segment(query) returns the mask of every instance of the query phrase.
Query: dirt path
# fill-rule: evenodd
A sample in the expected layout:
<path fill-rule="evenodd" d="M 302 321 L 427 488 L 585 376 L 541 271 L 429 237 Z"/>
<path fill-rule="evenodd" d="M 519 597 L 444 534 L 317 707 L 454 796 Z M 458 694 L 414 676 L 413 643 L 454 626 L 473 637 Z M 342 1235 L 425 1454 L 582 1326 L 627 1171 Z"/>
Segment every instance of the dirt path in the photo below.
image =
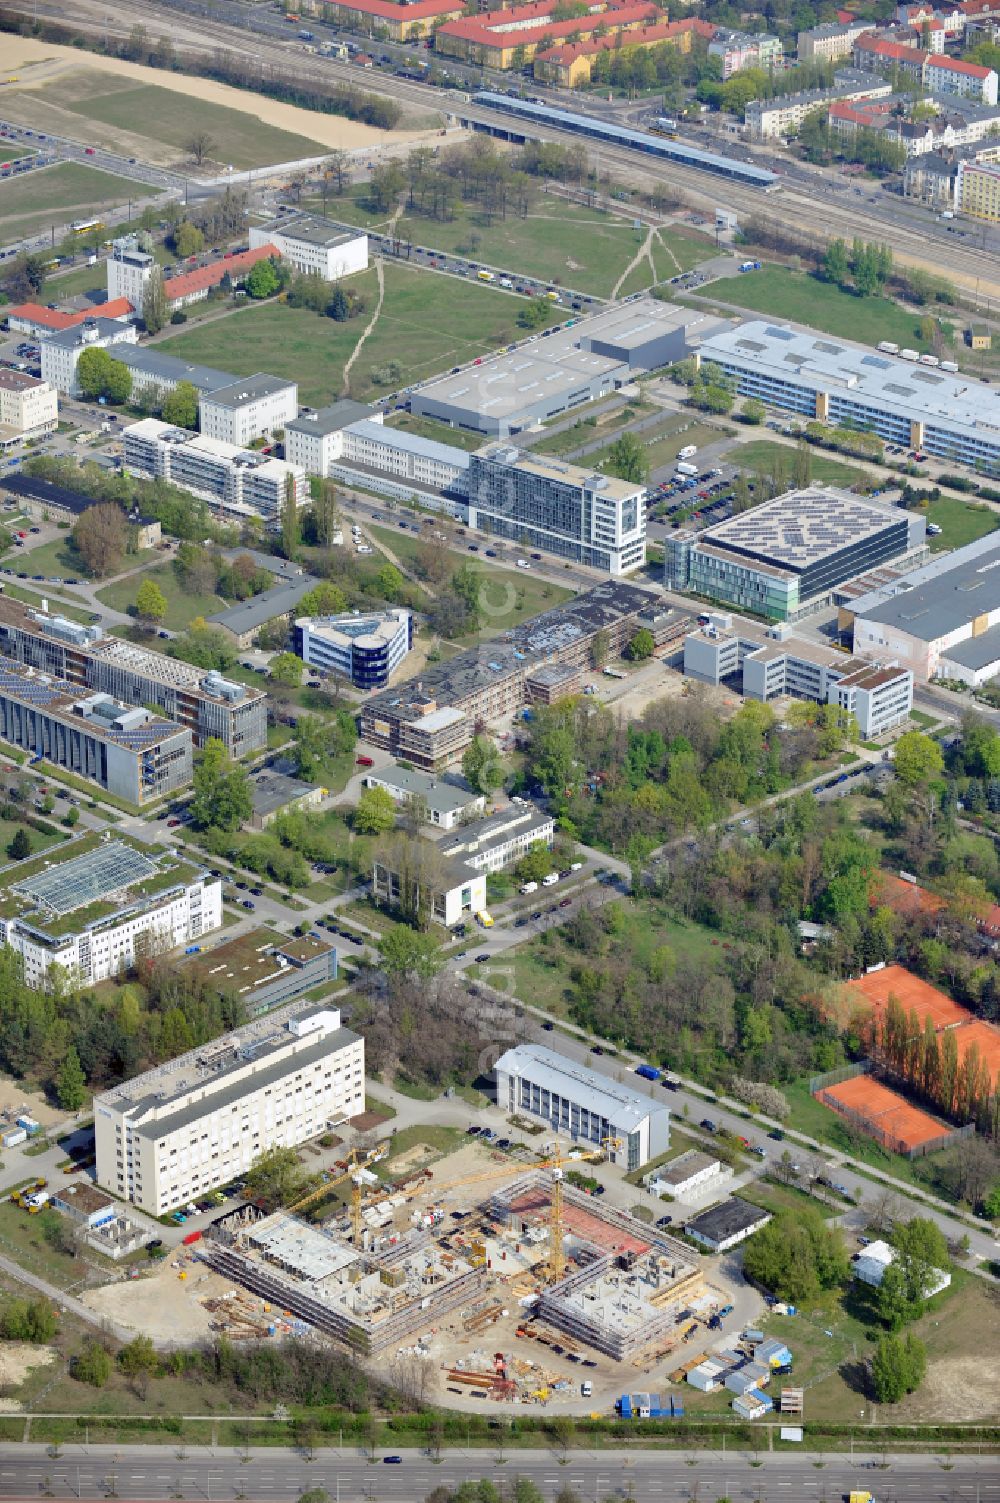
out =
<path fill-rule="evenodd" d="M 656 279 L 656 270 L 652 254 L 652 244 L 654 236 L 657 232 L 654 226 L 650 225 L 642 243 L 635 255 L 622 272 L 611 292 L 611 301 L 617 300 L 621 288 L 631 274 L 644 260 L 648 260 L 652 271 L 654 283 Z"/>
<path fill-rule="evenodd" d="M 376 327 L 384 302 L 385 290 L 383 262 L 381 257 L 376 257 L 374 264 L 378 286 L 378 299 L 373 315 L 359 338 L 355 347 L 344 366 L 343 377 L 343 395 L 348 397 L 350 390 L 350 372 L 363 346 Z"/>

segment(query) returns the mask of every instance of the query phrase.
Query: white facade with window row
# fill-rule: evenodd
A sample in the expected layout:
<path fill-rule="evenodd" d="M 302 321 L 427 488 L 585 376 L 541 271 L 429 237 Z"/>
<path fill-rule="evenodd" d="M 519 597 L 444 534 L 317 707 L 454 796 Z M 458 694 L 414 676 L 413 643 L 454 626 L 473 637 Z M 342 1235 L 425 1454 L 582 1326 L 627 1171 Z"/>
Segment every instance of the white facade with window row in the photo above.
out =
<path fill-rule="evenodd" d="M 258 514 L 273 524 L 277 522 L 291 485 L 299 507 L 307 500 L 306 476 L 301 467 L 252 450 L 248 450 L 176 427 L 149 417 L 131 425 L 122 432 L 125 469 L 152 478 L 162 478 L 203 498 L 219 513 L 237 518 Z"/>
<path fill-rule="evenodd" d="M 328 282 L 367 270 L 369 261 L 368 236 L 365 232 L 351 231 L 315 215 L 297 214 L 281 218 L 262 226 L 250 226 L 249 243 L 251 250 L 271 243 L 297 271 L 317 274 Z"/>
<path fill-rule="evenodd" d="M 298 409 L 298 388 L 296 383 L 261 373 L 249 377 L 236 379 L 231 385 L 203 393 L 199 400 L 199 426 L 203 435 L 243 449 L 254 440 L 274 433 L 296 417 Z"/>

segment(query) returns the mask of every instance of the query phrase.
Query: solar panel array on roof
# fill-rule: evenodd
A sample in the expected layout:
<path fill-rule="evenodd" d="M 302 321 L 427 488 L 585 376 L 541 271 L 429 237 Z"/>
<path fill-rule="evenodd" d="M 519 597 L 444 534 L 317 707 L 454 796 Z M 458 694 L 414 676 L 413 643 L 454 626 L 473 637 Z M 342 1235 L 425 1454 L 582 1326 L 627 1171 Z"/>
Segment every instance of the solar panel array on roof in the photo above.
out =
<path fill-rule="evenodd" d="M 72 860 L 46 868 L 21 882 L 12 884 L 12 891 L 59 916 L 102 900 L 156 874 L 158 867 L 132 847 L 120 842 L 109 842 Z"/>

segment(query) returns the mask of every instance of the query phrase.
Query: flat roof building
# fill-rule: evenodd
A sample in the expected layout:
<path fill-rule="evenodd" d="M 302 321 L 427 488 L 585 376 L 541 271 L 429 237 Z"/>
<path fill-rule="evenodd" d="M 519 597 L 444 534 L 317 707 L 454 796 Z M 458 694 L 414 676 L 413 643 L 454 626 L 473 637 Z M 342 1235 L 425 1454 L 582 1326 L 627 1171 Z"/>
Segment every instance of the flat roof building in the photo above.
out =
<path fill-rule="evenodd" d="M 91 986 L 130 969 L 144 946 L 153 945 L 158 952 L 189 945 L 222 925 L 221 882 L 174 851 L 146 847 L 128 837 L 91 834 L 20 863 L 0 896 L 0 943 L 6 943 L 20 956 L 27 985 L 40 990 L 48 984 L 53 966 L 62 970 L 64 983 Z"/>
<path fill-rule="evenodd" d="M 736 1197 L 732 1197 L 685 1223 L 686 1233 L 714 1253 L 721 1253 L 740 1243 L 767 1224 L 772 1219 L 771 1213 Z"/>
<path fill-rule="evenodd" d="M 682 1199 L 717 1191 L 725 1179 L 732 1176 L 732 1170 L 710 1155 L 692 1149 L 683 1153 L 652 1171 L 644 1178 L 644 1182 L 652 1193 L 658 1197 L 665 1195 Z"/>
<path fill-rule="evenodd" d="M 195 747 L 202 747 L 210 736 L 222 740 L 230 756 L 239 757 L 266 745 L 266 697 L 261 691 L 229 680 L 215 670 L 208 671 L 106 634 L 100 626 L 85 626 L 0 594 L 0 653 L 36 671 L 67 681 L 76 693 L 83 689 L 111 695 L 131 706 L 157 705 L 167 718 L 190 731 Z"/>
<path fill-rule="evenodd" d="M 130 345 L 117 347 L 113 357 L 126 365 L 132 373 L 132 395 L 147 393 L 170 393 L 182 382 L 190 383 L 201 394 L 230 385 L 236 379 L 232 373 L 193 363 L 168 354 L 163 347 Z"/>
<path fill-rule="evenodd" d="M 306 501 L 306 478 L 302 467 L 265 454 L 167 424 L 153 417 L 129 425 L 122 432 L 123 456 L 126 469 L 154 479 L 163 479 L 204 499 L 216 514 L 227 520 L 245 521 L 250 516 L 262 517 L 272 527 L 277 527 L 290 483 L 300 507 Z"/>
<path fill-rule="evenodd" d="M 807 330 L 756 319 L 705 339 L 696 357 L 703 363 L 712 363 L 733 381 L 740 396 L 755 397 L 776 408 L 793 411 L 824 422 L 867 429 L 889 442 L 991 472 L 1000 466 L 1000 425 L 997 420 L 997 394 L 990 385 L 939 368 L 934 357 L 919 358 L 914 350 L 894 355 Z"/>
<path fill-rule="evenodd" d="M 58 400 L 56 390 L 47 382 L 20 371 L 1 369 L 0 374 L 0 449 L 5 449 L 29 439 L 39 438 L 55 431 L 58 424 Z"/>
<path fill-rule="evenodd" d="M 88 349 L 113 349 L 113 358 L 120 361 L 126 347 L 136 345 L 138 336 L 136 326 L 131 322 L 93 316 L 80 323 L 44 335 L 40 340 L 40 377 L 62 395 L 79 396 L 80 390 L 77 378 L 77 366 L 81 355 Z"/>
<path fill-rule="evenodd" d="M 302 600 L 319 582 L 317 577 L 307 574 L 294 578 L 281 578 L 273 587 L 243 601 L 239 601 L 207 618 L 208 623 L 223 631 L 241 648 L 252 646 L 261 627 L 281 617 L 287 617 L 290 637 L 293 615 Z"/>
<path fill-rule="evenodd" d="M 254 830 L 263 830 L 272 824 L 278 816 L 285 813 L 300 812 L 319 806 L 327 796 L 328 790 L 317 784 L 312 784 L 280 772 L 268 771 L 255 774 L 251 784 L 252 811 L 248 824 Z"/>
<path fill-rule="evenodd" d="M 995 631 L 1000 625 L 1000 533 L 992 533 L 964 547 L 937 558 L 886 586 L 852 602 L 854 651 L 859 657 L 880 659 L 891 658 L 910 669 L 919 682 L 938 676 L 975 683 L 993 676 L 993 664 L 1000 658 Z"/>
<path fill-rule="evenodd" d="M 296 650 L 309 667 L 336 674 L 348 680 L 356 687 L 368 691 L 384 688 L 411 651 L 413 638 L 413 620 L 411 611 L 400 608 L 377 612 L 362 613 L 357 611 L 334 616 L 302 617 L 295 621 Z"/>
<path fill-rule="evenodd" d="M 337 978 L 338 956 L 334 946 L 314 934 L 291 938 L 262 927 L 229 939 L 186 960 L 183 970 L 197 981 L 226 998 L 232 998 L 242 1005 L 248 1018 L 259 1016 Z"/>
<path fill-rule="evenodd" d="M 780 621 L 793 621 L 827 603 L 835 586 L 883 562 L 912 554 L 922 547 L 927 524 L 921 516 L 832 487 L 812 486 L 790 491 L 701 532 L 685 531 L 666 537 L 664 578 L 667 586 Z"/>
<path fill-rule="evenodd" d="M 348 229 L 316 215 L 301 213 L 283 216 L 264 226 L 251 226 L 249 230 L 249 244 L 252 250 L 259 247 L 273 246 L 279 254 L 300 272 L 316 274 L 326 281 L 333 281 L 367 270 L 369 257 L 368 236 L 364 231 Z"/>
<path fill-rule="evenodd" d="M 248 377 L 237 378 L 228 385 L 203 392 L 199 400 L 199 426 L 203 435 L 243 449 L 254 440 L 284 428 L 287 423 L 296 417 L 298 410 L 298 384 L 262 372 Z"/>
<path fill-rule="evenodd" d="M 444 830 L 450 830 L 464 821 L 485 810 L 485 797 L 475 793 L 464 784 L 445 778 L 441 778 L 413 769 L 393 764 L 387 767 L 363 776 L 362 783 L 365 788 L 382 788 L 397 802 L 415 811 L 420 811 L 426 823 Z"/>
<path fill-rule="evenodd" d="M 668 1106 L 544 1046 L 524 1043 L 504 1052 L 495 1064 L 497 1105 L 507 1115 L 526 1115 L 545 1123 L 548 1128 L 578 1141 L 599 1146 L 607 1140 L 609 1160 L 631 1172 L 668 1149 L 670 1136 L 670 1114 Z M 622 1147 L 614 1147 L 615 1139 L 620 1139 Z"/>
<path fill-rule="evenodd" d="M 323 1133 L 333 1119 L 359 1115 L 364 1109 L 364 1041 L 342 1025 L 339 1009 L 313 1004 L 294 1003 L 144 1073 L 95 1098 L 96 1180 L 117 1196 L 160 1216 L 246 1173 L 262 1151 L 273 1146 L 295 1147 Z"/>
<path fill-rule="evenodd" d="M 642 567 L 645 561 L 646 485 L 622 480 L 566 462 L 500 443 L 481 449 L 471 456 L 468 484 L 468 516 L 470 526 L 522 544 L 526 549 L 541 549 L 620 577 Z"/>
<path fill-rule="evenodd" d="M 468 494 L 470 456 L 466 450 L 366 418 L 349 424 L 341 434 L 341 456 L 330 464 L 327 473 L 337 479 L 404 500 L 416 497 L 424 504 L 456 514 L 460 505 L 442 506 L 437 498 L 444 496 L 456 503 L 463 503 Z"/>
<path fill-rule="evenodd" d="M 285 426 L 285 452 L 289 461 L 300 465 L 308 473 L 327 477 L 330 473 L 331 467 L 343 454 L 344 432 L 351 424 L 364 420 L 381 424 L 383 420 L 383 413 L 353 399 L 343 399 L 316 411 L 303 411 Z"/>

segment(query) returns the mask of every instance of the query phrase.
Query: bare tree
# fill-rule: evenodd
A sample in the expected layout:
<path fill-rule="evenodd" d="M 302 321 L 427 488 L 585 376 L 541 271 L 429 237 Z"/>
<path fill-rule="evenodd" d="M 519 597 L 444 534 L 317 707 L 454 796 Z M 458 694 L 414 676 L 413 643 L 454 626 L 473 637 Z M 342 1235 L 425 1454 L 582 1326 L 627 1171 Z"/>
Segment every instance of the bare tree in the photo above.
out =
<path fill-rule="evenodd" d="M 96 578 L 115 573 L 126 551 L 128 527 L 123 509 L 112 501 L 89 507 L 82 513 L 73 530 L 74 541 L 89 573 Z"/>
<path fill-rule="evenodd" d="M 216 143 L 207 131 L 195 131 L 184 143 L 184 148 L 196 165 L 201 166 L 214 148 Z"/>

